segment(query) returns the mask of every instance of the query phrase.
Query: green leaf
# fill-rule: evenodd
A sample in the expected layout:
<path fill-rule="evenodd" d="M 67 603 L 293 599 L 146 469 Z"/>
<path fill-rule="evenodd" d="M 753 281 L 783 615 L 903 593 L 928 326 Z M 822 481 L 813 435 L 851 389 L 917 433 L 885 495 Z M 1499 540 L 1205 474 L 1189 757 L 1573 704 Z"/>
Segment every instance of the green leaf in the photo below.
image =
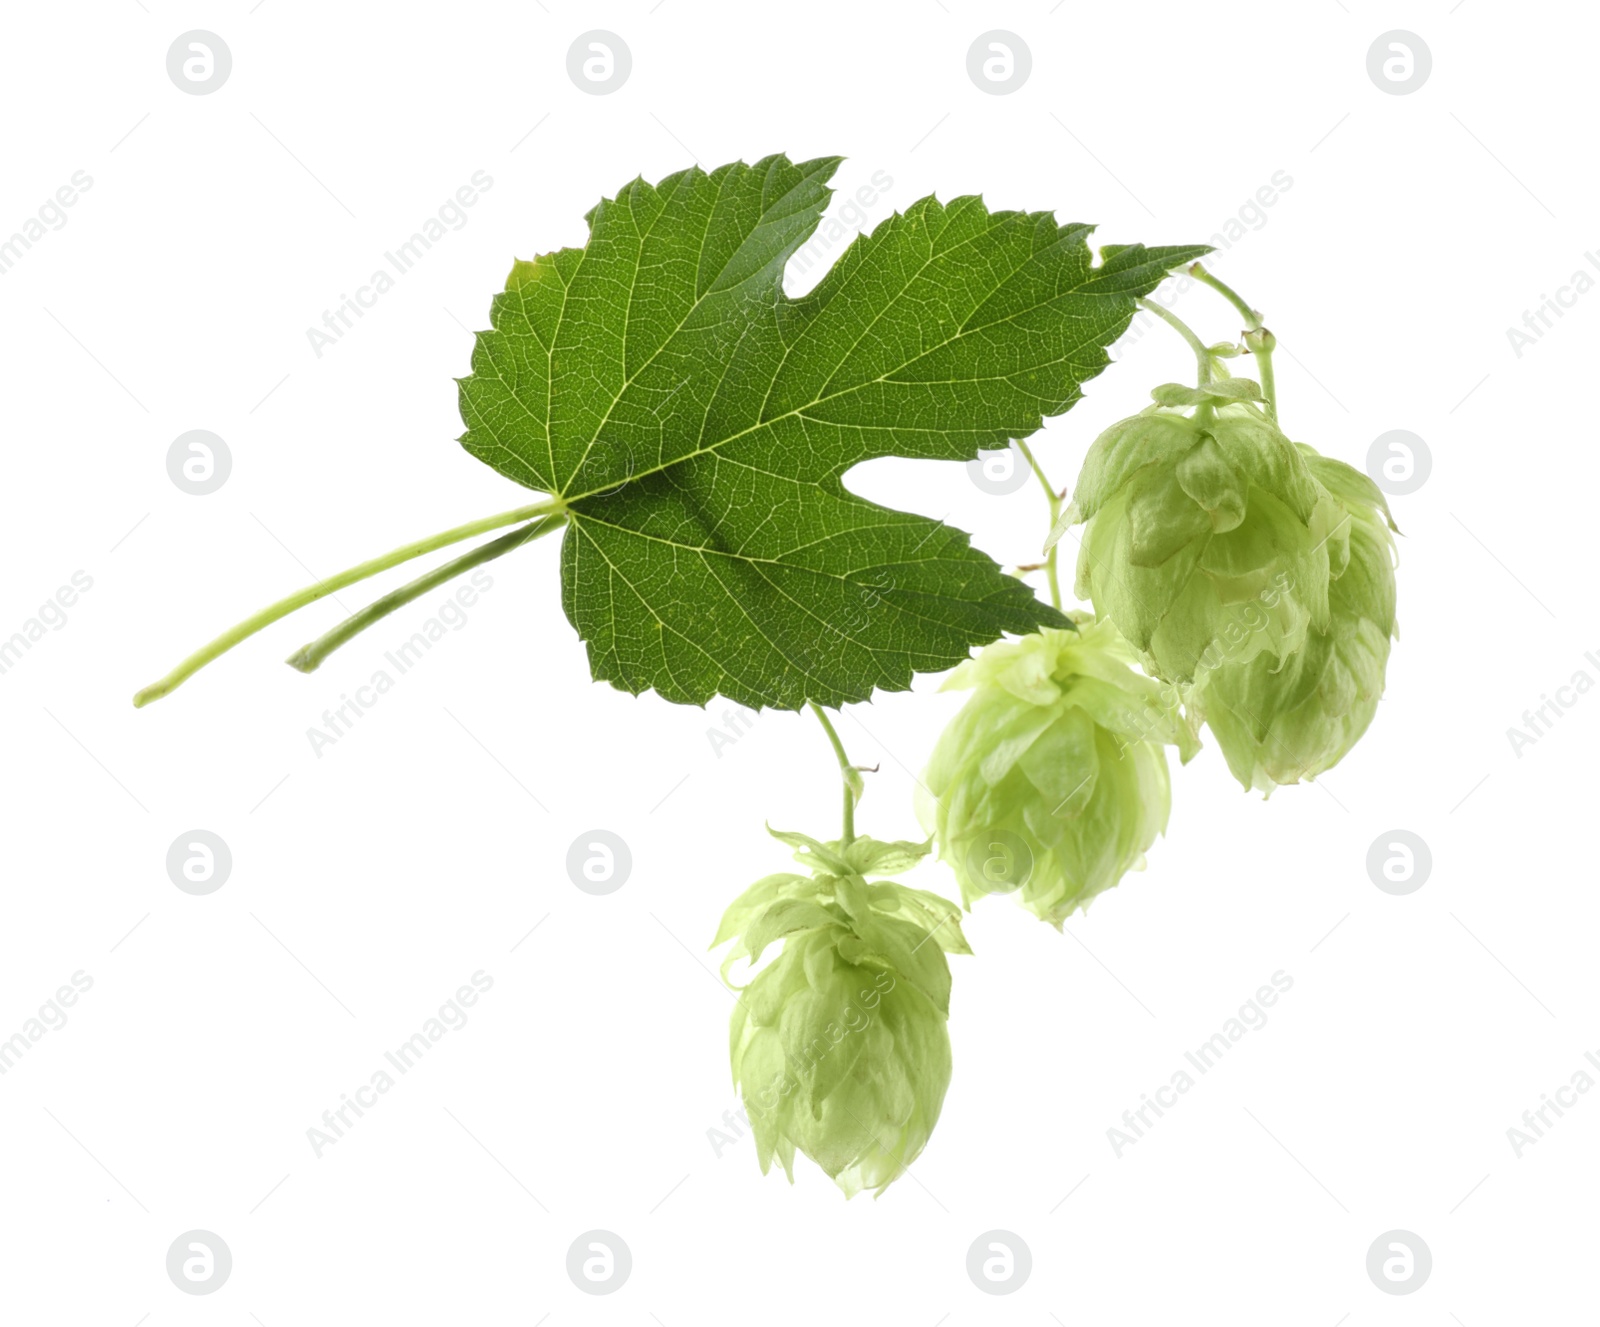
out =
<path fill-rule="evenodd" d="M 1073 404 L 1130 320 L 1135 299 L 1205 248 L 1109 247 L 1094 266 L 1084 225 L 1058 226 L 1049 213 L 989 212 L 979 198 L 922 199 L 854 242 L 811 294 L 790 299 L 780 287 L 785 264 L 819 224 L 837 157 L 796 163 L 780 156 L 630 184 L 590 212 L 588 243 L 515 264 L 459 389 L 466 449 L 512 480 L 560 499 L 569 518 L 562 549 L 563 608 L 586 644 L 594 676 L 635 694 L 653 688 L 670 701 L 703 704 L 719 693 L 746 706 L 836 705 L 908 687 L 915 672 L 945 669 L 967 657 L 971 646 L 1064 620 L 943 522 L 878 506 L 853 495 L 841 481 L 850 467 L 878 456 L 962 460 L 1028 435 Z"/>

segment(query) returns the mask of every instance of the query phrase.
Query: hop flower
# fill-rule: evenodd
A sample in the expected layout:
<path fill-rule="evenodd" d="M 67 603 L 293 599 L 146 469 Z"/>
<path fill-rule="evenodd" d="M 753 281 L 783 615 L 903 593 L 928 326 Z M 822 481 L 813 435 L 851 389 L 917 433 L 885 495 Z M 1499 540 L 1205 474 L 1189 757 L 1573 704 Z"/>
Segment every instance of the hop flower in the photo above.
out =
<path fill-rule="evenodd" d="M 1393 522 L 1383 494 L 1367 476 L 1302 444 L 1300 450 L 1315 480 L 1341 505 L 1348 532 L 1349 559 L 1329 588 L 1329 622 L 1326 629 L 1312 628 L 1301 651 L 1280 662 L 1265 654 L 1244 665 L 1227 665 L 1208 673 L 1190 700 L 1210 727 L 1234 775 L 1246 788 L 1269 794 L 1275 786 L 1313 778 L 1341 760 L 1367 730 L 1382 694 L 1391 636 L 1396 636 Z"/>
<path fill-rule="evenodd" d="M 738 938 L 723 967 L 723 976 L 740 957 L 756 962 L 773 942 L 782 941 L 782 951 L 744 988 L 731 1022 L 731 1066 L 750 1120 L 763 1174 L 776 1155 L 792 1183 L 795 1150 L 809 1156 L 849 1195 L 887 1187 L 921 1153 L 938 1118 L 952 1072 L 947 1020 L 951 979 L 945 952 L 969 953 L 953 902 L 890 880 L 867 881 L 866 874 L 903 872 L 929 853 L 929 845 L 858 838 L 847 845 L 774 831 L 811 874 L 777 874 L 758 881 L 728 908 L 712 948 Z"/>
<path fill-rule="evenodd" d="M 940 736 L 918 795 L 919 814 L 957 875 L 966 905 L 985 894 L 1020 890 L 1021 903 L 1059 928 L 1070 914 L 1144 863 L 1143 854 L 1165 828 L 1171 802 L 1164 743 L 1175 744 L 1185 762 L 1199 749 L 1193 731 L 1180 714 L 1174 690 L 1136 671 L 1133 651 L 1109 622 L 1073 613 L 1080 631 L 1050 630 L 990 646 L 951 673 L 946 688 L 973 688 L 974 694 Z"/>
<path fill-rule="evenodd" d="M 1301 452 L 1254 404 L 1260 388 L 1248 379 L 1225 379 L 1197 389 L 1170 384 L 1154 391 L 1156 405 L 1107 429 L 1090 447 L 1070 505 L 1051 538 L 1084 521 L 1075 591 L 1115 625 L 1142 655 L 1147 669 L 1167 681 L 1188 685 L 1220 664 L 1242 664 L 1265 652 L 1283 660 L 1303 645 L 1308 629 L 1329 629 L 1328 583 L 1348 553 L 1337 505 L 1315 480 Z"/>

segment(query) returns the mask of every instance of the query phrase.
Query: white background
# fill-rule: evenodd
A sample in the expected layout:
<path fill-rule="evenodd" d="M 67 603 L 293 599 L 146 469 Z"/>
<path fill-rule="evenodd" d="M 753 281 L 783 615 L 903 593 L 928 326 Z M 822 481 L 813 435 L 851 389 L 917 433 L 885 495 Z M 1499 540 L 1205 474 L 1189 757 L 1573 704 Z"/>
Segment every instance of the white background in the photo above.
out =
<path fill-rule="evenodd" d="M 4 727 L 0 1038 L 16 1031 L 80 969 L 94 986 L 0 1081 L 0 1320 L 34 1323 L 641 1322 L 1149 1323 L 1153 1321 L 1515 1323 L 1591 1315 L 1600 1093 L 1589 1094 L 1518 1158 L 1506 1132 L 1600 1050 L 1593 764 L 1600 696 L 1591 692 L 1518 757 L 1506 731 L 1600 652 L 1594 605 L 1596 293 L 1518 356 L 1506 335 L 1600 243 L 1595 175 L 1585 164 L 1600 23 L 1573 5 L 1413 3 L 1000 3 L 359 5 L 110 3 L 6 7 L 0 53 L 0 233 L 6 235 L 81 169 L 94 186 L 0 281 L 6 483 L 0 637 L 82 569 L 94 586 L 0 681 Z M 307 679 L 278 661 L 370 597 L 362 585 L 254 639 L 150 710 L 128 698 L 215 631 L 290 589 L 417 536 L 516 504 L 517 490 L 460 451 L 454 384 L 512 259 L 584 240 L 583 212 L 631 178 L 771 153 L 846 154 L 841 193 L 883 170 L 894 180 L 871 222 L 933 190 L 1100 223 L 1099 241 L 1207 242 L 1281 169 L 1294 183 L 1217 265 L 1278 332 L 1282 415 L 1291 435 L 1358 465 L 1386 429 L 1414 430 L 1433 453 L 1428 483 L 1401 499 L 1400 638 L 1372 733 L 1320 784 L 1246 797 L 1212 748 L 1175 776 L 1172 822 L 1148 866 L 1058 933 L 1001 898 L 970 915 L 974 957 L 954 959 L 954 1078 L 937 1132 L 910 1179 L 848 1204 L 815 1166 L 762 1178 L 748 1136 L 716 1152 L 708 1135 L 730 1107 L 724 993 L 705 949 L 726 901 L 788 859 L 762 825 L 836 833 L 833 757 L 810 718 L 768 713 L 717 756 L 710 714 L 595 685 L 559 604 L 554 540 L 501 560 L 468 620 L 319 757 L 306 734 L 447 596 L 380 625 Z M 878 837 L 914 837 L 913 779 L 959 699 L 928 678 L 841 719 L 852 757 L 874 763 L 861 826 Z M 1034 557 L 1046 520 L 1036 488 L 990 498 L 956 465 L 888 462 L 855 473 L 860 492 L 952 521 L 1008 565 Z M 1160 327 L 1141 338 L 1037 444 L 1063 486 L 1097 431 L 1191 369 L 1184 346 Z M 1295 982 L 1269 1019 L 1120 1159 L 1106 1134 L 1280 968 Z M 494 188 L 347 336 L 318 359 L 305 333 L 479 169 Z M 494 981 L 469 1018 L 319 1159 L 306 1134 L 479 969 Z M 234 1271 L 212 1297 L 182 1295 L 164 1271 L 168 1245 L 197 1227 L 227 1241 Z M 634 1271 L 616 1295 L 583 1295 L 565 1273 L 568 1244 L 595 1227 L 626 1240 Z M 1383 1295 L 1364 1270 L 1371 1241 L 1397 1227 L 1427 1241 L 1434 1272 L 1416 1295 Z M 965 1271 L 973 1238 L 998 1227 L 1032 1248 L 1032 1278 L 1009 1298 L 981 1294 Z M 628 841 L 633 874 L 612 896 L 579 893 L 564 869 L 569 844 L 596 827 Z M 168 845 L 195 827 L 223 836 L 235 864 L 219 892 L 193 898 L 168 880 Z M 566 75 L 568 45 L 594 27 L 626 39 L 634 72 L 614 95 L 587 96 Z M 226 439 L 234 472 L 214 495 L 188 496 L 167 478 L 168 445 L 196 427 Z M 967 47 L 991 27 L 1019 33 L 1034 59 L 1020 92 L 987 96 L 967 77 Z M 166 49 L 194 27 L 226 40 L 234 70 L 215 94 L 187 96 L 167 78 Z M 1435 63 L 1419 92 L 1388 96 L 1367 75 L 1367 48 L 1391 28 L 1421 35 Z M 1367 849 L 1397 827 L 1431 845 L 1432 876 L 1406 898 L 1373 887 Z M 1233 312 L 1204 290 L 1178 305 L 1213 340 L 1238 332 Z M 941 866 L 912 879 L 953 895 Z"/>

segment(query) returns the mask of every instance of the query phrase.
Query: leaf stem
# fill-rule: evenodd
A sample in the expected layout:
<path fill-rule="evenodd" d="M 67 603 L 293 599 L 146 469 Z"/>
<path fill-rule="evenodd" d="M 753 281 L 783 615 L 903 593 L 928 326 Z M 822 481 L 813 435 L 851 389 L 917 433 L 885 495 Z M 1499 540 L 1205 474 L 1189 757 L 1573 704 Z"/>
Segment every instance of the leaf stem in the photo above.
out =
<path fill-rule="evenodd" d="M 1031 450 L 1023 440 L 1017 438 L 1016 445 L 1026 460 L 1045 492 L 1049 506 L 1049 529 L 1054 530 L 1060 513 L 1061 497 L 1049 481 Z M 1058 610 L 1063 607 L 1058 575 L 1057 545 L 1051 544 L 1046 556 L 1046 570 L 1052 606 Z"/>
<path fill-rule="evenodd" d="M 807 701 L 808 705 L 822 726 L 832 746 L 839 764 L 843 794 L 842 845 L 847 848 L 855 839 L 854 820 L 855 793 L 850 776 L 853 768 L 836 731 L 823 709 L 813 701 Z"/>
<path fill-rule="evenodd" d="M 201 668 L 277 620 L 340 589 L 377 574 L 399 564 L 482 533 L 520 523 L 561 510 L 562 504 L 556 499 L 522 507 L 464 524 L 400 547 L 291 594 L 238 623 L 183 660 L 165 676 L 136 693 L 132 702 L 139 708 L 170 693 Z"/>
<path fill-rule="evenodd" d="M 1273 423 L 1277 424 L 1277 404 L 1272 353 L 1276 343 L 1275 336 L 1264 326 L 1260 313 L 1250 305 L 1234 290 L 1207 270 L 1198 260 L 1188 270 L 1189 274 L 1215 290 L 1231 303 L 1246 321 L 1246 344 L 1257 359 L 1266 415 Z"/>
<path fill-rule="evenodd" d="M 1173 313 L 1154 301 L 1143 297 L 1137 297 L 1136 304 L 1148 311 L 1155 314 L 1179 332 L 1195 353 L 1197 360 L 1197 373 L 1198 385 L 1204 387 L 1210 383 L 1212 375 L 1211 356 L 1206 346 L 1191 328 Z"/>
<path fill-rule="evenodd" d="M 351 616 L 317 639 L 303 646 L 285 661 L 305 674 L 316 670 L 331 653 L 360 633 L 418 597 L 484 563 L 499 557 L 564 525 L 566 517 L 559 514 L 545 516 L 481 546 L 432 570 L 383 596 Z"/>

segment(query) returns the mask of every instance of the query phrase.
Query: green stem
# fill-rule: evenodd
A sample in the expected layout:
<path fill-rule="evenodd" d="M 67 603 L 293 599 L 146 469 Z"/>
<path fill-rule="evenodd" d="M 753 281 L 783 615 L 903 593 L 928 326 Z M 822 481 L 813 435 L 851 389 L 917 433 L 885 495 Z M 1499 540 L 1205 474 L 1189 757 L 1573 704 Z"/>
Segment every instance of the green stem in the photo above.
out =
<path fill-rule="evenodd" d="M 560 501 L 547 501 L 518 508 L 462 525 L 401 547 L 357 565 L 287 596 L 239 623 L 186 658 L 161 679 L 139 691 L 134 698 L 135 707 L 141 707 L 170 693 L 198 670 L 275 621 L 338 590 L 382 572 L 401 563 L 483 533 L 516 524 L 560 510 Z"/>
<path fill-rule="evenodd" d="M 1033 454 L 1024 441 L 1018 439 L 1015 444 L 1026 460 L 1045 492 L 1049 506 L 1049 530 L 1054 530 L 1060 512 L 1061 498 L 1046 476 Z M 1058 544 L 1052 544 L 1046 556 L 1046 568 L 1052 606 L 1059 611 L 1063 607 L 1058 575 Z"/>
<path fill-rule="evenodd" d="M 808 705 L 821 724 L 832 746 L 838 761 L 843 789 L 843 821 L 842 846 L 847 847 L 855 840 L 854 813 L 855 797 L 849 776 L 852 767 L 838 734 L 823 709 L 814 702 L 808 701 Z"/>
<path fill-rule="evenodd" d="M 1246 321 L 1248 327 L 1255 328 L 1261 325 L 1260 313 L 1250 305 L 1232 288 L 1214 275 L 1199 262 L 1195 262 L 1188 270 L 1188 274 L 1222 294 L 1234 307 Z"/>
<path fill-rule="evenodd" d="M 291 655 L 286 662 L 300 671 L 310 673 L 319 667 L 331 653 L 360 633 L 418 597 L 480 565 L 499 557 L 564 525 L 565 516 L 549 515 L 521 527 L 440 566 L 383 596 Z"/>
<path fill-rule="evenodd" d="M 1264 326 L 1260 313 L 1250 305 L 1233 289 L 1196 262 L 1188 270 L 1190 275 L 1220 293 L 1240 314 L 1246 322 L 1246 342 L 1258 362 L 1260 381 L 1267 416 L 1273 423 L 1277 423 L 1277 404 L 1272 353 L 1276 343 L 1274 335 Z"/>
<path fill-rule="evenodd" d="M 1139 306 L 1163 319 L 1179 333 L 1190 346 L 1196 356 L 1198 385 L 1203 387 L 1209 384 L 1212 376 L 1211 357 L 1206 346 L 1186 323 L 1156 302 L 1139 296 L 1136 301 Z"/>

